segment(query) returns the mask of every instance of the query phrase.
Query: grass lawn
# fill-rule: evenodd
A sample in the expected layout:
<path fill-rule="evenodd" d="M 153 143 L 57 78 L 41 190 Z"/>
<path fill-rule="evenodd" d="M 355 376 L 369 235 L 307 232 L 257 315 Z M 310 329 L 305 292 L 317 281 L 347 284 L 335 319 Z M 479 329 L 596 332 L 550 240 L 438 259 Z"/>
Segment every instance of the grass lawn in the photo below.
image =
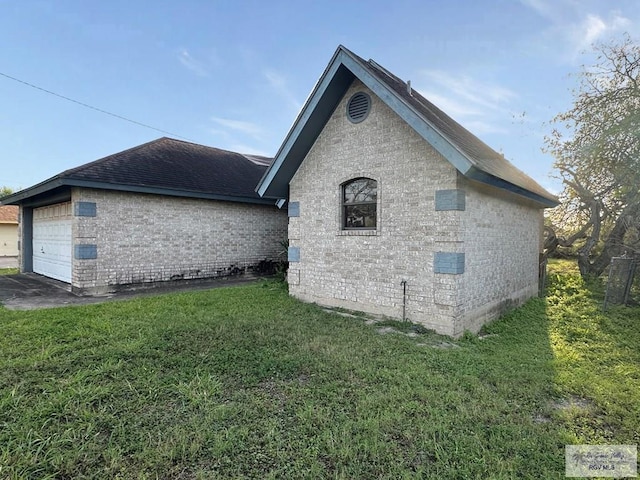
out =
<path fill-rule="evenodd" d="M 19 273 L 19 269 L 17 268 L 0 268 L 0 275 L 11 275 Z"/>
<path fill-rule="evenodd" d="M 320 478 L 547 479 L 564 478 L 564 448 L 566 444 L 640 444 L 640 308 L 618 308 L 603 314 L 600 308 L 601 285 L 584 283 L 566 263 L 554 263 L 546 299 L 537 299 L 486 328 L 487 337 L 468 335 L 456 342 L 424 331 L 412 336 L 395 333 L 379 334 L 380 325 L 366 325 L 363 320 L 340 315 L 292 300 L 280 284 L 268 283 L 86 306 L 22 312 L 0 309 L 0 479 L 99 479 Z M 386 322 L 402 331 L 406 325 Z"/>

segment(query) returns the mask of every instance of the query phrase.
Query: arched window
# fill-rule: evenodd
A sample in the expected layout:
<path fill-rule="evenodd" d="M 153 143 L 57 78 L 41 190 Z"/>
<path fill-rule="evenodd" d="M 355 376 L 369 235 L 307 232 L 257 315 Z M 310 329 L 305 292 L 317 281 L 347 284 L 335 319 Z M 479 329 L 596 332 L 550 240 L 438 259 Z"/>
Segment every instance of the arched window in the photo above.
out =
<path fill-rule="evenodd" d="M 367 178 L 358 178 L 348 181 L 342 185 L 342 229 L 375 229 L 377 222 L 377 181 Z"/>

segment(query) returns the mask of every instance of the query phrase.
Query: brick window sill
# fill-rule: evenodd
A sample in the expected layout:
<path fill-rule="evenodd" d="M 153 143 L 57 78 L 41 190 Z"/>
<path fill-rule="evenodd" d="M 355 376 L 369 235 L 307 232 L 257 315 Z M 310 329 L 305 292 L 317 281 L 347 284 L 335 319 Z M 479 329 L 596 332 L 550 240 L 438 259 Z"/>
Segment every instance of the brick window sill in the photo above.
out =
<path fill-rule="evenodd" d="M 379 231 L 377 230 L 341 230 L 337 232 L 337 236 L 377 236 L 379 235 Z"/>

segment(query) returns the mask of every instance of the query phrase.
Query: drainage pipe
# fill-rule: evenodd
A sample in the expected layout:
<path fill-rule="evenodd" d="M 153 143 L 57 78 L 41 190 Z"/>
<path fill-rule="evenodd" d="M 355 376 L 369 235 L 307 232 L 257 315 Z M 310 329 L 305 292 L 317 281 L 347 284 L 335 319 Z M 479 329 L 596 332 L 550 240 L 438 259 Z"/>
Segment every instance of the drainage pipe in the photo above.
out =
<path fill-rule="evenodd" d="M 406 321 L 406 289 L 407 281 L 403 280 L 399 283 L 402 285 L 403 291 L 403 309 L 402 318 L 403 322 Z"/>

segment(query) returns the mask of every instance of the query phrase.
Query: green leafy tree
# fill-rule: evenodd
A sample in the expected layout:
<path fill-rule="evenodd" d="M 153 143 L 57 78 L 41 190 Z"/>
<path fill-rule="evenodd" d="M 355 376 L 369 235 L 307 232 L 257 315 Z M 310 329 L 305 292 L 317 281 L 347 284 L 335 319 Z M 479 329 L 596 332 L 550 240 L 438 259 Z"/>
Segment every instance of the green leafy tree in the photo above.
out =
<path fill-rule="evenodd" d="M 545 246 L 548 254 L 560 247 L 574 247 L 577 252 L 580 271 L 583 276 L 600 276 L 615 255 L 639 252 L 640 210 L 640 48 L 626 34 L 620 43 L 596 45 L 597 59 L 592 67 L 583 67 L 579 75 L 579 86 L 574 92 L 573 107 L 567 111 L 559 114 L 551 121 L 554 126 L 552 134 L 545 138 L 546 150 L 554 155 L 556 168 L 565 188 L 560 196 L 562 204 L 551 212 L 546 230 Z"/>
<path fill-rule="evenodd" d="M 6 186 L 2 186 L 1 188 L 0 186 L 0 198 L 2 198 L 9 195 L 13 193 L 13 189 L 10 189 L 12 188 Z"/>

